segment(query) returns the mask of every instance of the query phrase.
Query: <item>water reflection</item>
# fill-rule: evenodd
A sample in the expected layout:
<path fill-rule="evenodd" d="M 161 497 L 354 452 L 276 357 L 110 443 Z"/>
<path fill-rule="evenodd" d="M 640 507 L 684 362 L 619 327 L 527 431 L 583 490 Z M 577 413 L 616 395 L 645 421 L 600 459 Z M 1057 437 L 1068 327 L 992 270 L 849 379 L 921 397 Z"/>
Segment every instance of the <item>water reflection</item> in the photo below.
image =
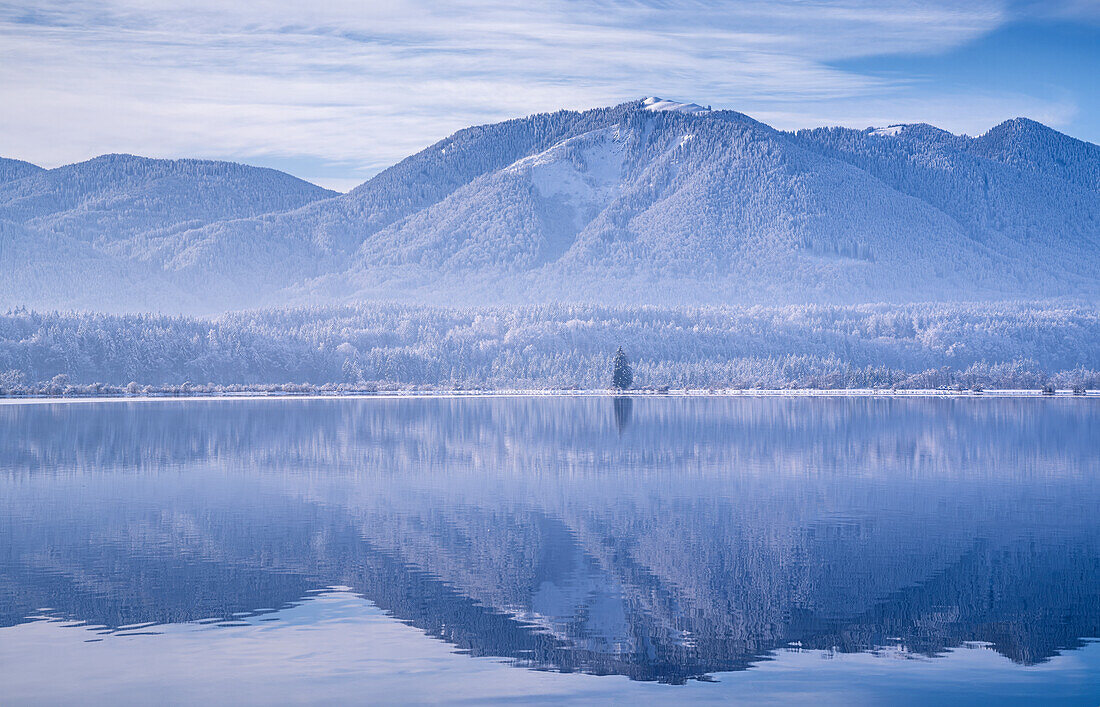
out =
<path fill-rule="evenodd" d="M 615 422 L 620 435 L 628 428 L 631 422 L 633 407 L 633 401 L 631 397 L 625 396 L 617 396 L 612 399 Z"/>
<path fill-rule="evenodd" d="M 579 399 L 330 400 L 124 403 L 0 407 L 0 626 L 20 623 L 41 610 L 107 627 L 221 618 L 290 606 L 318 587 L 345 585 L 396 617 L 471 654 L 508 657 L 525 666 L 674 682 L 746 667 L 789 644 L 848 652 L 893 645 L 930 657 L 968 641 L 986 641 L 1011 660 L 1033 665 L 1100 633 L 1100 409 L 1093 400 L 675 399 Z"/>

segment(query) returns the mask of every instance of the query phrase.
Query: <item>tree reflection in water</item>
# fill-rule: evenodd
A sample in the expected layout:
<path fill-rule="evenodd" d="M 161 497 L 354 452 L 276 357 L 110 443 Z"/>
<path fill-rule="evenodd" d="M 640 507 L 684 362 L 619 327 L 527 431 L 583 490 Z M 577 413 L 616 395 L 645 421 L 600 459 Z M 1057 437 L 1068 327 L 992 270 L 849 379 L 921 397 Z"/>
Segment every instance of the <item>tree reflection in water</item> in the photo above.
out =
<path fill-rule="evenodd" d="M 318 586 L 347 585 L 397 617 L 474 655 L 502 656 L 535 668 L 616 674 L 673 683 L 748 666 L 794 641 L 805 647 L 857 651 L 898 643 L 930 657 L 968 641 L 985 641 L 1017 663 L 1033 665 L 1100 633 L 1100 408 L 1091 400 L 612 398 L 612 416 L 598 398 L 283 400 L 0 406 L 0 494 L 5 512 L 0 573 L 0 626 L 21 623 L 39 607 L 108 627 L 193 620 L 288 605 Z"/>
<path fill-rule="evenodd" d="M 633 407 L 633 402 L 631 397 L 627 396 L 615 396 L 612 402 L 616 427 L 620 435 L 628 428 L 631 422 Z"/>

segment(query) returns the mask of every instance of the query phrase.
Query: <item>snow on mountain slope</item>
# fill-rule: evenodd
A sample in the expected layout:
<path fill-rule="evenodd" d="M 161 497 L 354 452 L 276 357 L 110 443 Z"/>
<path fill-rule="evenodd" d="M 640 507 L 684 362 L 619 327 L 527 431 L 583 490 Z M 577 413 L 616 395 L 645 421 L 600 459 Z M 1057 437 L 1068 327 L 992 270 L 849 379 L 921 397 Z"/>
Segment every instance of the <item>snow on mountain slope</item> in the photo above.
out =
<path fill-rule="evenodd" d="M 593 204 L 605 204 L 621 179 L 623 156 L 623 139 L 617 125 L 566 140 L 540 153 L 520 160 L 505 170 L 511 173 L 526 172 L 541 197 L 547 199 L 559 198 L 581 207 Z"/>
<path fill-rule="evenodd" d="M 1059 294 L 1085 286 L 1096 259 L 1066 268 L 1049 261 L 1034 262 L 1025 224 L 1013 224 L 1015 238 L 987 229 L 978 236 L 933 199 L 921 199 L 838 155 L 822 156 L 819 143 L 778 132 L 732 111 L 702 117 L 674 112 L 640 110 L 627 115 L 613 127 L 569 139 L 498 172 L 482 176 L 435 205 L 365 239 L 355 268 L 343 279 L 326 277 L 325 289 L 381 296 L 376 284 L 416 274 L 432 284 L 417 295 L 432 297 L 431 288 L 460 287 L 463 297 L 481 299 L 575 298 L 630 302 L 699 301 L 812 301 L 937 299 L 944 296 L 997 297 L 1021 292 Z M 928 126 L 907 127 L 921 144 L 943 145 L 955 137 Z M 894 155 L 893 164 L 906 163 L 912 155 Z"/>
<path fill-rule="evenodd" d="M 525 157 L 501 170 L 477 178 L 434 205 L 399 222 L 363 242 L 357 257 L 364 266 L 383 264 L 393 267 L 409 264 L 467 271 L 478 268 L 524 270 L 555 261 L 570 248 L 576 235 L 611 201 L 620 186 L 626 136 L 616 125 L 567 138 L 548 149 Z"/>
<path fill-rule="evenodd" d="M 653 97 L 648 97 L 643 102 L 645 110 L 653 112 L 664 112 L 668 111 L 692 114 L 701 114 L 710 112 L 710 108 L 706 108 L 694 103 L 685 103 Z"/>
<path fill-rule="evenodd" d="M 847 162 L 901 193 L 920 200 L 950 217 L 969 239 L 986 247 L 1004 264 L 994 270 L 1003 281 L 1004 290 L 1059 291 L 1058 280 L 1068 280 L 1074 285 L 1064 289 L 1070 293 L 1096 279 L 1100 266 L 1096 254 L 1100 249 L 1100 195 L 1079 178 L 1088 171 L 1088 150 L 1082 150 L 1082 162 L 1071 172 L 1045 164 L 1043 169 L 991 149 L 991 142 L 954 135 L 927 125 L 912 125 L 890 138 L 841 128 L 800 131 L 793 137 L 798 144 L 829 158 Z M 1052 142 L 1061 134 L 1043 127 Z M 1034 160 L 1042 159 L 1040 150 L 1027 150 Z"/>
<path fill-rule="evenodd" d="M 561 111 L 462 130 L 377 175 L 348 194 L 336 196 L 276 172 L 220 163 L 152 161 L 114 155 L 0 184 L 0 216 L 30 230 L 87 242 L 98 252 L 151 271 L 201 298 L 203 311 L 287 302 L 347 301 L 362 298 L 406 299 L 461 304 L 579 300 L 617 303 L 832 302 L 1026 298 L 1058 296 L 1100 297 L 1100 149 L 1029 121 L 1011 121 L 978 138 L 961 137 L 922 123 L 861 131 L 836 128 L 783 133 L 739 113 L 653 98 L 585 112 Z M 2 301 L 18 304 L 18 291 Z"/>
<path fill-rule="evenodd" d="M 873 288 L 876 273 L 907 260 L 909 269 L 893 286 L 918 285 L 914 277 L 952 278 L 950 269 L 935 273 L 933 253 L 961 255 L 969 249 L 957 228 L 941 214 L 917 202 L 902 198 L 864 173 L 797 148 L 782 134 L 753 124 L 728 121 L 707 126 L 641 127 L 650 137 L 635 166 L 636 177 L 621 188 L 619 198 L 582 234 L 568 259 L 578 265 L 592 262 L 625 264 L 633 270 L 646 269 L 682 280 L 707 278 L 716 286 L 731 278 L 738 281 L 744 294 L 776 295 L 781 288 L 825 297 L 823 290 L 843 285 L 845 289 L 864 292 Z M 678 140 L 678 132 L 691 129 L 691 141 Z"/>
<path fill-rule="evenodd" d="M 380 231 L 432 208 L 457 190 L 484 175 L 494 173 L 570 137 L 611 126 L 625 113 L 639 109 L 640 101 L 620 106 L 579 112 L 563 111 L 464 129 L 389 168 L 347 194 L 287 212 L 221 222 L 177 233 L 164 241 L 162 254 L 167 268 L 179 271 L 184 278 L 202 280 L 205 272 L 215 267 L 219 273 L 234 272 L 252 297 L 240 304 L 250 306 L 261 304 L 279 288 L 292 286 L 311 278 L 344 271 L 358 249 Z M 279 257 L 267 257 L 266 244 L 272 244 Z M 247 257 L 237 257 L 241 242 L 247 244 Z"/>

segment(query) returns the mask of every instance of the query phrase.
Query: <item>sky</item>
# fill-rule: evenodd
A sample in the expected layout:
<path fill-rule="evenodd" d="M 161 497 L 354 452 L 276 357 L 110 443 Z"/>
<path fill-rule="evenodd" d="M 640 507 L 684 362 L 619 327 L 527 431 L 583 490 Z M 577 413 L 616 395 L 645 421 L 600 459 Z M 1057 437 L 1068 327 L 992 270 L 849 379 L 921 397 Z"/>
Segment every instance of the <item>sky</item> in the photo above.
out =
<path fill-rule="evenodd" d="M 53 0 L 49 3 L 0 0 L 0 155 L 52 167 L 115 151 L 157 157 L 227 159 L 278 168 L 342 192 L 460 128 L 546 111 L 607 106 L 652 95 L 740 111 L 783 130 L 834 124 L 858 128 L 925 121 L 957 133 L 976 135 L 1011 117 L 1026 116 L 1084 140 L 1100 143 L 1100 0 L 837 0 L 412 0 L 405 2 L 334 0 L 196 0 Z"/>

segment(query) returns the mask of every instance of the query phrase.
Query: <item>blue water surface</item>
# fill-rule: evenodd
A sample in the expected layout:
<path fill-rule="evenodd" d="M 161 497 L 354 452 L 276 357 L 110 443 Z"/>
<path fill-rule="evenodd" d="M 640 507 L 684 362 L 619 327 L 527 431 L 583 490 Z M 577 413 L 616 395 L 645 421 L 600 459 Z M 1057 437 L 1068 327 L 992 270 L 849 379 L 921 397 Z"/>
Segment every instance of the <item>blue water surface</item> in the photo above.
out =
<path fill-rule="evenodd" d="M 1100 505 L 1100 400 L 1060 398 L 620 398 L 538 397 L 121 401 L 0 405 L 0 704 L 313 703 L 548 701 L 966 704 L 1098 704 L 1100 694 Z"/>

